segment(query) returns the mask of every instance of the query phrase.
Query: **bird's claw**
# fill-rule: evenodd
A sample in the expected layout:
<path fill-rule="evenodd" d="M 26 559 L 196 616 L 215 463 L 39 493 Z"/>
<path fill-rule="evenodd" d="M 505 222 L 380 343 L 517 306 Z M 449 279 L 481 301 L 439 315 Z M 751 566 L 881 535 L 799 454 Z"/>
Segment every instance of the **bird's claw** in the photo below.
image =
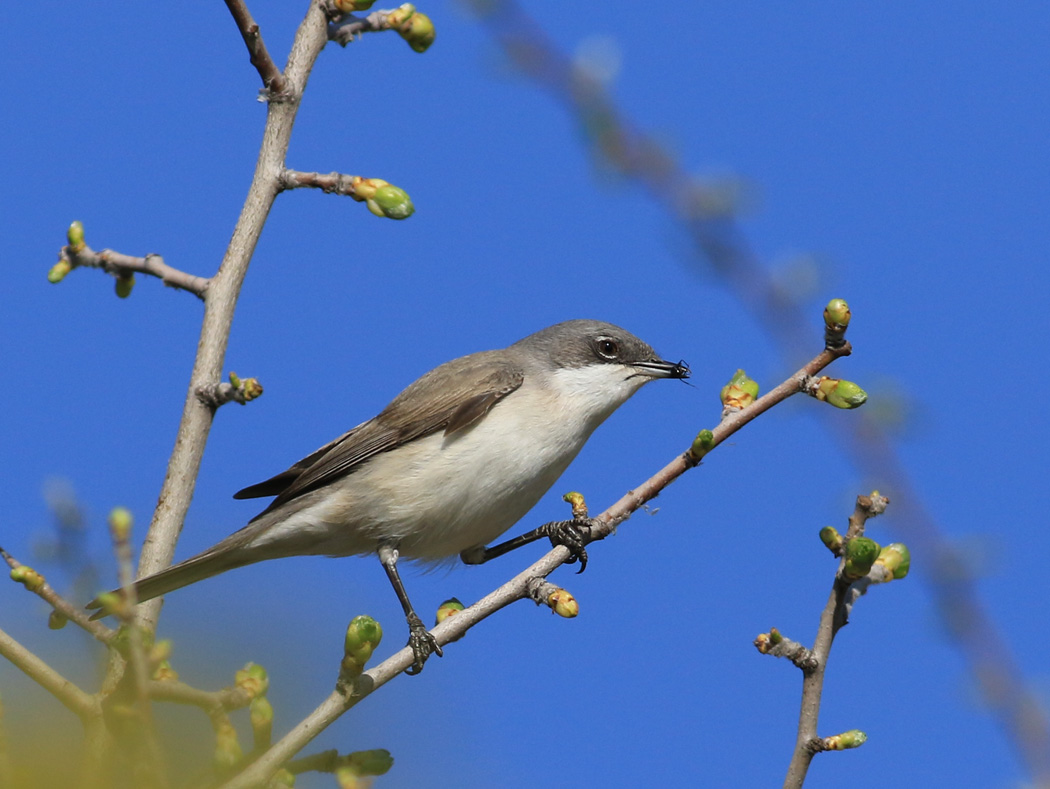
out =
<path fill-rule="evenodd" d="M 588 541 L 588 534 L 592 524 L 592 519 L 551 522 L 544 525 L 544 529 L 553 546 L 565 546 L 571 554 L 565 563 L 571 564 L 579 560 L 580 568 L 576 574 L 582 573 L 586 569 L 588 558 L 585 546 Z"/>
<path fill-rule="evenodd" d="M 431 654 L 435 654 L 439 657 L 443 657 L 443 652 L 436 639 L 429 631 L 417 615 L 413 613 L 407 617 L 410 633 L 407 645 L 412 649 L 414 657 L 413 662 L 404 672 L 409 675 L 416 675 L 421 672 L 427 659 Z"/>

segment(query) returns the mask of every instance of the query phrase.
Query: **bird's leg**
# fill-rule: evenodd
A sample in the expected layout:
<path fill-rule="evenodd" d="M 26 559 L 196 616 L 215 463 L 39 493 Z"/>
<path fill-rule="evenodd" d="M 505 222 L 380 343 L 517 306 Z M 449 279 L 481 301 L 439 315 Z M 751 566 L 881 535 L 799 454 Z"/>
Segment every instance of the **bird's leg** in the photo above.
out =
<path fill-rule="evenodd" d="M 460 557 L 465 564 L 481 564 L 545 537 L 550 539 L 552 546 L 564 546 L 570 551 L 570 557 L 565 562 L 569 564 L 580 561 L 579 574 L 586 568 L 588 558 L 585 546 L 590 540 L 590 529 L 599 523 L 598 519 L 584 518 L 574 518 L 573 520 L 549 522 L 529 532 L 491 547 L 480 546 L 461 552 Z"/>
<path fill-rule="evenodd" d="M 411 676 L 420 673 L 427 658 L 432 654 L 442 657 L 443 653 L 434 636 L 430 633 L 414 610 L 398 572 L 396 564 L 399 557 L 397 549 L 391 545 L 384 543 L 379 546 L 378 555 L 404 611 L 410 632 L 408 643 L 414 654 L 413 665 L 404 672 Z"/>

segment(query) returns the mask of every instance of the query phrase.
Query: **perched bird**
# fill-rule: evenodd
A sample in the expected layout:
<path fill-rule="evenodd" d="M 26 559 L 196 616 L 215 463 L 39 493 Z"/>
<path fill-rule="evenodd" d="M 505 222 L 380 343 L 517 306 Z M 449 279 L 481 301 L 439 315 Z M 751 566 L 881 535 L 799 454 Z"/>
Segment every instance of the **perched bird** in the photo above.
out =
<path fill-rule="evenodd" d="M 687 378 L 688 366 L 661 360 L 649 345 L 621 328 L 595 320 L 573 320 L 551 326 L 502 349 L 471 354 L 443 364 L 411 384 L 376 417 L 361 424 L 274 477 L 239 491 L 234 498 L 277 497 L 245 527 L 203 552 L 135 583 L 136 600 L 142 602 L 225 571 L 259 561 L 297 555 L 378 555 L 405 611 L 415 660 L 409 673 L 418 673 L 429 654 L 442 651 L 412 608 L 397 569 L 398 557 L 437 562 L 458 555 L 474 565 L 507 551 L 507 547 L 484 548 L 524 516 L 563 473 L 595 429 L 644 384 L 656 378 Z M 504 545 L 515 547 L 550 532 L 538 530 Z M 102 608 L 97 597 L 88 608 Z"/>

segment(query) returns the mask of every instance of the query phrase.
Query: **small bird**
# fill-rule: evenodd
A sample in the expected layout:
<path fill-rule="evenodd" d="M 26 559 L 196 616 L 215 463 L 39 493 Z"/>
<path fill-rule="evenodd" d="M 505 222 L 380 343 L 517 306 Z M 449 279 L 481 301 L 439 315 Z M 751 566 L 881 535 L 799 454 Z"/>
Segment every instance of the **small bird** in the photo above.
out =
<path fill-rule="evenodd" d="M 231 569 L 261 561 L 295 555 L 340 556 L 378 554 L 406 615 L 415 659 L 408 673 L 418 673 L 431 652 L 441 655 L 441 649 L 413 609 L 397 569 L 398 557 L 433 562 L 460 556 L 466 563 L 478 564 L 541 536 L 559 537 L 542 528 L 500 546 L 485 547 L 523 517 L 554 484 L 597 427 L 644 384 L 658 378 L 688 378 L 688 366 L 661 360 L 647 343 L 615 325 L 593 320 L 572 320 L 548 327 L 500 350 L 478 352 L 442 364 L 407 387 L 378 416 L 359 425 L 272 478 L 237 492 L 234 498 L 277 497 L 249 524 L 205 551 L 133 584 L 137 601 L 142 602 Z M 583 545 L 570 536 L 561 541 L 578 554 Z M 103 608 L 97 597 L 88 608 Z"/>

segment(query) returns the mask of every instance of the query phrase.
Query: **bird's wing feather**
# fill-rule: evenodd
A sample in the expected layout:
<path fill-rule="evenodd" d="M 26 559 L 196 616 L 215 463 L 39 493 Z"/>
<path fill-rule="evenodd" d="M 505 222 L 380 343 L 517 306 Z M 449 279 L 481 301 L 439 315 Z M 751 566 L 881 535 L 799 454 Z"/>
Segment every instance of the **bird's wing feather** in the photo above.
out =
<path fill-rule="evenodd" d="M 238 492 L 236 498 L 272 495 L 278 496 L 260 516 L 311 490 L 315 490 L 352 471 L 370 458 L 414 440 L 442 430 L 449 436 L 476 424 L 503 398 L 521 386 L 524 378 L 521 370 L 511 364 L 496 363 L 487 358 L 490 352 L 483 352 L 451 361 L 424 376 L 408 387 L 375 418 L 356 427 L 276 476 Z"/>

